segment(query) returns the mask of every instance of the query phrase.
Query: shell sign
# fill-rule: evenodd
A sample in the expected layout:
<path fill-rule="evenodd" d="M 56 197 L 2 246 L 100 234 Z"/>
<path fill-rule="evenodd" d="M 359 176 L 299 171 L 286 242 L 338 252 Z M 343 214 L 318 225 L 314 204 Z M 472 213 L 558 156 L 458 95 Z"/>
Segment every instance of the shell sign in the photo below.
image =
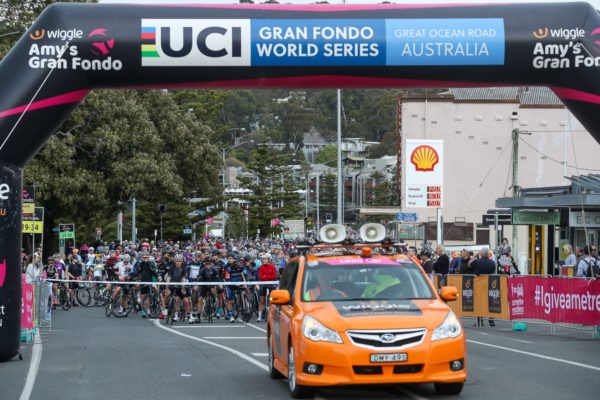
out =
<path fill-rule="evenodd" d="M 415 167 L 417 171 L 433 171 L 435 167 L 439 161 L 439 157 L 437 151 L 432 147 L 428 145 L 423 145 L 414 149 L 411 155 L 410 160 Z"/>
<path fill-rule="evenodd" d="M 436 139 L 422 140 L 424 139 L 406 139 L 406 156 L 404 157 L 405 183 L 405 202 L 404 206 L 407 208 L 443 208 L 443 203 L 444 151 L 444 145 L 442 140 Z"/>

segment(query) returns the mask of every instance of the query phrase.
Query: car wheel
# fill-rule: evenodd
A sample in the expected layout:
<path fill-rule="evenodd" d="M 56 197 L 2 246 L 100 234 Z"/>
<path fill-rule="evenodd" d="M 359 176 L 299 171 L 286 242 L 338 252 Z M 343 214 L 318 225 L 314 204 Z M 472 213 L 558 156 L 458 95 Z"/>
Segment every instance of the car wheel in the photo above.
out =
<path fill-rule="evenodd" d="M 460 394 L 463 388 L 464 383 L 460 382 L 462 383 L 435 383 L 434 386 L 437 393 L 443 395 L 456 395 Z"/>
<path fill-rule="evenodd" d="M 268 347 L 268 357 L 269 375 L 271 379 L 279 379 L 283 378 L 283 375 L 275 368 L 274 363 L 273 341 L 272 338 L 269 338 Z"/>
<path fill-rule="evenodd" d="M 312 398 L 314 395 L 316 390 L 313 387 L 305 386 L 297 384 L 296 377 L 296 369 L 295 364 L 294 351 L 292 345 L 290 344 L 288 355 L 288 384 L 290 395 L 294 398 Z"/>

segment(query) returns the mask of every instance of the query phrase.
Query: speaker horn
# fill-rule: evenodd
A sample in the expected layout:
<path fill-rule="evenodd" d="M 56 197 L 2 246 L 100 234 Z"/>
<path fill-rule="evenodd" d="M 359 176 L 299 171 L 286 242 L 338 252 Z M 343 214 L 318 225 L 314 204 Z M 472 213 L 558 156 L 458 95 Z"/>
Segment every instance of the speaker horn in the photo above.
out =
<path fill-rule="evenodd" d="M 362 240 L 366 242 L 380 242 L 385 238 L 386 234 L 386 228 L 382 224 L 376 223 L 369 223 L 364 225 L 360 229 L 360 235 Z"/>
<path fill-rule="evenodd" d="M 320 229 L 320 233 L 321 241 L 328 243 L 336 243 L 344 241 L 346 237 L 346 231 L 344 226 L 339 224 L 329 224 L 324 226 Z"/>

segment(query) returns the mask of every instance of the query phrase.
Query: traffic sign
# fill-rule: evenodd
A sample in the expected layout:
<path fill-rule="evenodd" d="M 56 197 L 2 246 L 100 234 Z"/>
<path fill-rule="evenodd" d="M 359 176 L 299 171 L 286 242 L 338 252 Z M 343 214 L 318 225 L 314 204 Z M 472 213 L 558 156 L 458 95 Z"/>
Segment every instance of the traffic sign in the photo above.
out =
<path fill-rule="evenodd" d="M 417 222 L 418 220 L 417 214 L 413 212 L 409 213 L 400 212 L 396 214 L 396 221 L 401 222 Z"/>
<path fill-rule="evenodd" d="M 23 214 L 22 219 L 22 233 L 37 234 L 43 234 L 44 214 L 44 207 L 34 207 L 34 212 L 31 214 Z"/>
<path fill-rule="evenodd" d="M 63 224 L 59 225 L 59 239 L 75 239 L 75 225 L 73 224 Z"/>
<path fill-rule="evenodd" d="M 183 230 L 183 234 L 190 235 L 193 233 L 192 227 L 190 226 L 185 226 Z"/>
<path fill-rule="evenodd" d="M 512 215 L 510 214 L 498 214 L 498 224 L 501 225 L 511 225 L 512 223 Z M 483 214 L 482 217 L 482 225 L 492 226 L 495 225 L 495 218 L 496 214 Z"/>

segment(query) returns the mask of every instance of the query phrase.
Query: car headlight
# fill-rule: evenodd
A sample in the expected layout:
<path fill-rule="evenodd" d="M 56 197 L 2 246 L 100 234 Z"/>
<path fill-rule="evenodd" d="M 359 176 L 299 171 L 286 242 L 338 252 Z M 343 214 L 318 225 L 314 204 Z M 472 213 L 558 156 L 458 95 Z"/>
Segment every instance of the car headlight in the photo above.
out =
<path fill-rule="evenodd" d="M 450 311 L 442 324 L 436 328 L 433 332 L 431 341 L 435 341 L 450 338 L 454 338 L 459 336 L 462 331 L 462 327 L 460 322 L 454 313 Z"/>
<path fill-rule="evenodd" d="M 326 327 L 322 324 L 316 319 L 308 315 L 303 318 L 302 329 L 303 335 L 310 340 L 318 342 L 319 341 L 323 341 L 337 343 L 342 343 L 342 339 L 338 333 Z"/>

